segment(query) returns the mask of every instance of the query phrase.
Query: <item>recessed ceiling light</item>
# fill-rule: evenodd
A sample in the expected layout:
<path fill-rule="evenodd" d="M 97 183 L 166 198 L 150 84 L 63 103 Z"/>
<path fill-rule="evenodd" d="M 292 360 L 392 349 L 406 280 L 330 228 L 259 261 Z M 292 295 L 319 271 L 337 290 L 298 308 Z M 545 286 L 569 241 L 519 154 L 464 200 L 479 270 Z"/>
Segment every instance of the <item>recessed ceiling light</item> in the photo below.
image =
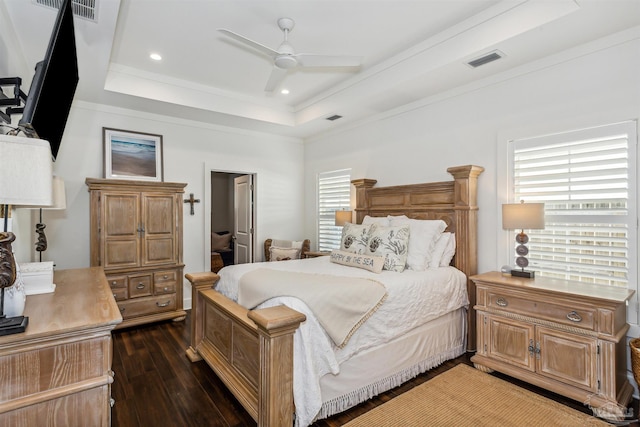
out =
<path fill-rule="evenodd" d="M 286 95 L 287 95 L 291 92 L 287 89 L 282 89 L 281 92 L 281 94 Z"/>
<path fill-rule="evenodd" d="M 160 61 L 162 58 L 163 57 L 159 54 L 155 53 L 151 53 L 150 56 L 150 58 L 156 61 Z"/>

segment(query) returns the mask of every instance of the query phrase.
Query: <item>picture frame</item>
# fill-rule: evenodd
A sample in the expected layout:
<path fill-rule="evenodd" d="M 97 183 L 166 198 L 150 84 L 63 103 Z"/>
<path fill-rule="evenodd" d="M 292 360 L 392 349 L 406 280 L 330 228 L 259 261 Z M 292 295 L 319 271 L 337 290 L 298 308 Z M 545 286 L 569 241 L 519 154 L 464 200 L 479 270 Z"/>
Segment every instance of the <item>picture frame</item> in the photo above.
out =
<path fill-rule="evenodd" d="M 124 179 L 163 182 L 163 139 L 162 135 L 117 129 L 103 127 L 104 163 L 104 176 L 108 179 Z"/>

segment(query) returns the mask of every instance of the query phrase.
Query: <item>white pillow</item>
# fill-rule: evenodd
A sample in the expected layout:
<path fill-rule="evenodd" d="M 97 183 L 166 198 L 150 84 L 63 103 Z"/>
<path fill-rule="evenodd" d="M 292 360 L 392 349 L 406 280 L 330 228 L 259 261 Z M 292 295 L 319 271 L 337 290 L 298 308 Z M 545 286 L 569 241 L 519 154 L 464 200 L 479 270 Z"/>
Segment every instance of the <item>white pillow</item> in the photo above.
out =
<path fill-rule="evenodd" d="M 362 224 L 364 225 L 377 224 L 383 226 L 390 226 L 389 219 L 386 217 L 374 217 L 367 215 L 363 218 Z"/>
<path fill-rule="evenodd" d="M 437 240 L 446 228 L 446 223 L 441 220 L 424 220 L 410 219 L 405 216 L 399 217 L 390 217 L 391 226 L 396 226 L 409 225 L 411 238 L 410 238 L 408 247 L 407 266 L 411 269 L 417 271 L 424 271 L 429 267 L 434 247 Z"/>
<path fill-rule="evenodd" d="M 362 225 L 350 223 L 346 223 L 343 227 L 342 233 L 340 250 L 365 255 L 369 239 L 369 230 L 372 225 Z"/>
<path fill-rule="evenodd" d="M 356 254 L 349 252 L 333 250 L 330 256 L 330 262 L 332 262 L 343 265 L 360 268 L 377 273 L 381 273 L 385 259 L 381 256 L 374 256 L 362 254 Z"/>
<path fill-rule="evenodd" d="M 443 232 L 437 240 L 434 246 L 431 259 L 429 263 L 429 268 L 436 268 L 440 267 L 443 259 L 444 254 L 450 244 L 450 240 L 453 233 Z M 454 239 L 454 249 L 455 247 L 455 237 Z M 449 258 L 449 262 L 452 260 Z"/>
<path fill-rule="evenodd" d="M 271 246 L 269 249 L 270 253 L 270 261 L 280 261 L 296 259 L 300 259 L 300 254 L 301 250 L 297 248 L 284 248 Z"/>
<path fill-rule="evenodd" d="M 408 225 L 392 227 L 386 227 L 374 224 L 369 231 L 369 240 L 366 253 L 369 255 L 380 256 L 384 256 L 384 265 L 383 269 L 392 271 L 401 272 L 405 270 L 410 238 L 410 229 Z"/>
<path fill-rule="evenodd" d="M 455 234 L 451 233 L 450 237 L 444 252 L 440 261 L 440 266 L 442 267 L 449 266 L 453 257 L 455 254 L 456 247 L 456 243 Z"/>

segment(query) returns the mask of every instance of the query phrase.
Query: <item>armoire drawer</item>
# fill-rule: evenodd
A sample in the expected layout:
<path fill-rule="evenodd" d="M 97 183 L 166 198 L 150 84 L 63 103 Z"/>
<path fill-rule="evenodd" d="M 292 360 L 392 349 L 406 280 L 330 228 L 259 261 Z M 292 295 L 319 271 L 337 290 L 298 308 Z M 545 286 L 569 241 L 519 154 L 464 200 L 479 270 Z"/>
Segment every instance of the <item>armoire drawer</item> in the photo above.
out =
<path fill-rule="evenodd" d="M 161 312 L 168 311 L 172 311 L 176 310 L 176 298 L 175 294 L 168 294 L 166 295 L 130 299 L 126 301 L 118 302 L 121 314 L 125 319 L 128 318 Z"/>

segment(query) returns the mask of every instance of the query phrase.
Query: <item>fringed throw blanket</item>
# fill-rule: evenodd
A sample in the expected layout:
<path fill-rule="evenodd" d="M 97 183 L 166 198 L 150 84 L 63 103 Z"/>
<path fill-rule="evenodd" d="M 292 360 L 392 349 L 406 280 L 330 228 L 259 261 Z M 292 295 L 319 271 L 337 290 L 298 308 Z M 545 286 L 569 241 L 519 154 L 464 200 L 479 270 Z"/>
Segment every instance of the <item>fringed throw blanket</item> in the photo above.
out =
<path fill-rule="evenodd" d="M 271 298 L 285 296 L 291 296 L 302 300 L 314 314 L 327 333 L 338 347 L 343 347 L 352 335 L 378 308 L 384 301 L 387 295 L 385 287 L 379 282 L 369 279 L 273 270 L 264 268 L 252 271 L 243 275 L 239 281 L 238 296 L 238 303 L 251 309 Z"/>

